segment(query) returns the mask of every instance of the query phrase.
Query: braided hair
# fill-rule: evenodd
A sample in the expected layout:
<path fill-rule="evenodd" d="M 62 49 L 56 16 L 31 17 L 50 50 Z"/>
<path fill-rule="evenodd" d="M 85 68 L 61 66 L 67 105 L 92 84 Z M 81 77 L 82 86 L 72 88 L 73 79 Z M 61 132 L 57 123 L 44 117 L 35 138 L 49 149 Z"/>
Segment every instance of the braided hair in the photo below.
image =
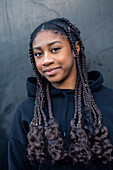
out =
<path fill-rule="evenodd" d="M 102 114 L 95 102 L 90 89 L 88 82 L 88 78 L 86 70 L 86 58 L 83 43 L 80 36 L 80 32 L 78 28 L 71 24 L 70 21 L 64 18 L 56 18 L 58 19 L 51 20 L 47 22 L 43 23 L 35 29 L 30 38 L 29 49 L 29 53 L 31 62 L 35 73 L 37 78 L 37 86 L 35 104 L 34 111 L 34 115 L 32 120 L 30 124 L 30 130 L 27 136 L 28 138 L 28 148 L 27 146 L 29 160 L 32 162 L 35 160 L 42 163 L 46 161 L 48 156 L 53 164 L 54 163 L 69 158 L 73 159 L 73 163 L 87 164 L 95 159 L 99 159 L 102 163 L 106 163 L 109 161 L 113 160 L 112 154 L 113 148 L 112 144 L 108 138 L 108 131 L 106 127 L 102 125 Z M 32 45 L 34 40 L 38 33 L 43 30 L 51 30 L 55 33 L 59 33 L 66 36 L 68 38 L 70 45 L 76 56 L 77 80 L 75 90 L 75 111 L 72 119 L 70 123 L 71 127 L 70 133 L 70 137 L 71 143 L 67 152 L 64 148 L 64 144 L 59 127 L 54 117 L 52 110 L 51 98 L 49 90 L 50 83 L 45 79 L 43 79 L 37 69 L 35 62 Z M 43 110 L 44 106 L 45 98 L 46 93 L 48 105 L 49 118 L 48 122 L 45 114 Z M 84 114 L 86 115 L 86 119 L 84 119 L 84 124 L 83 126 L 82 109 L 82 103 L 84 106 Z M 77 40 L 80 46 L 80 52 L 78 55 L 75 43 Z M 41 124 L 43 119 L 44 125 Z"/>

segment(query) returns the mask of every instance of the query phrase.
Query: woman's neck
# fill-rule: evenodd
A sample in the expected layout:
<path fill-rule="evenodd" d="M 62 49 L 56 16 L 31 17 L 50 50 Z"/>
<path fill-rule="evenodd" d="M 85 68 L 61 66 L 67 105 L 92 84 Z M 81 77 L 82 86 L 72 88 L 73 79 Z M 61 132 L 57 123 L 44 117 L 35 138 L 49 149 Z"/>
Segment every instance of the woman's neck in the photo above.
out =
<path fill-rule="evenodd" d="M 69 79 L 62 82 L 58 82 L 57 84 L 57 82 L 53 83 L 51 83 L 53 87 L 57 88 L 58 89 L 70 89 L 74 90 L 76 85 L 77 76 L 77 72 L 75 72 L 75 74 Z"/>

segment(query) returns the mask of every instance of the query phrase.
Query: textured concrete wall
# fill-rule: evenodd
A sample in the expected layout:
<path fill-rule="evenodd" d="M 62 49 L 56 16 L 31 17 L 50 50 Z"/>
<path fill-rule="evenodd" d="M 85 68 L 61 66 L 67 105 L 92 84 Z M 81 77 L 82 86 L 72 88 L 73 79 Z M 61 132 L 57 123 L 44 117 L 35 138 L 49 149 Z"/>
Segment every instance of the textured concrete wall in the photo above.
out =
<path fill-rule="evenodd" d="M 0 0 L 0 170 L 7 169 L 7 142 L 10 128 L 12 120 L 15 110 L 21 101 L 26 98 L 26 93 L 25 82 L 27 77 L 33 75 L 33 73 L 28 54 L 28 47 L 29 35 L 37 25 L 44 21 L 58 17 L 64 17 L 68 18 L 71 22 L 75 24 L 80 28 L 81 32 L 82 39 L 86 48 L 87 62 L 87 66 L 88 70 L 97 69 L 104 74 L 105 83 L 104 84 L 112 88 L 113 88 L 113 78 L 112 80 L 113 72 L 113 21 L 113 0 L 50 0 Z"/>

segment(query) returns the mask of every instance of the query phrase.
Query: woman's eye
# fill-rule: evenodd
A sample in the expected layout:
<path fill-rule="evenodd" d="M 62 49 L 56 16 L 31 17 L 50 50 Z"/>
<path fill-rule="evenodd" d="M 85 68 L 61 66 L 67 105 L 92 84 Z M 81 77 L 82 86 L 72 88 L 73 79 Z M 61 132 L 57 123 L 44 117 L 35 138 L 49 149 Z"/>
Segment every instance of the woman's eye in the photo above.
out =
<path fill-rule="evenodd" d="M 39 57 L 43 54 L 41 52 L 37 52 L 33 55 L 37 56 L 35 57 Z"/>
<path fill-rule="evenodd" d="M 55 47 L 57 48 L 54 48 L 50 51 L 54 53 L 60 50 L 60 47 Z"/>

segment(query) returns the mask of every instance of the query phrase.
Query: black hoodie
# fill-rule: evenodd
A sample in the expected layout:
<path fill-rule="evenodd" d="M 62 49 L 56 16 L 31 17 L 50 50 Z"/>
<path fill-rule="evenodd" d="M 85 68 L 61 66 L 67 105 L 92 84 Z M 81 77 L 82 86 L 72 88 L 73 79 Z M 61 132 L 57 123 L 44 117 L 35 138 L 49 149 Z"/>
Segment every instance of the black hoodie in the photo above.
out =
<path fill-rule="evenodd" d="M 45 164 L 35 163 L 31 166 L 27 156 L 27 144 L 28 146 L 27 134 L 29 131 L 29 125 L 33 117 L 33 113 L 35 101 L 36 89 L 36 79 L 35 77 L 31 77 L 27 79 L 27 83 L 28 99 L 23 102 L 18 108 L 14 117 L 10 134 L 8 146 L 8 158 L 9 170 L 36 170 L 34 169 L 41 170 L 113 170 L 113 166 L 111 162 L 106 165 L 101 164 L 100 161 L 96 161 L 92 162 L 91 165 L 86 166 L 74 165 L 71 161 L 67 163 L 63 162 L 59 164 Z M 67 150 L 69 146 L 69 142 L 70 122 L 73 117 L 74 111 L 74 90 L 66 89 L 57 89 L 51 86 L 50 93 L 51 93 L 52 107 L 55 119 L 56 119 L 59 125 L 60 129 L 64 142 L 64 146 Z M 107 88 L 102 85 L 103 81 L 103 78 L 100 72 L 96 71 L 92 71 L 88 73 L 88 76 L 90 87 L 96 103 L 99 108 L 102 112 L 103 118 L 103 125 L 107 126 L 107 127 L 109 131 L 109 138 L 113 145 L 113 90 Z M 47 117 L 48 117 L 47 105 L 47 101 L 45 104 L 44 111 Z"/>

